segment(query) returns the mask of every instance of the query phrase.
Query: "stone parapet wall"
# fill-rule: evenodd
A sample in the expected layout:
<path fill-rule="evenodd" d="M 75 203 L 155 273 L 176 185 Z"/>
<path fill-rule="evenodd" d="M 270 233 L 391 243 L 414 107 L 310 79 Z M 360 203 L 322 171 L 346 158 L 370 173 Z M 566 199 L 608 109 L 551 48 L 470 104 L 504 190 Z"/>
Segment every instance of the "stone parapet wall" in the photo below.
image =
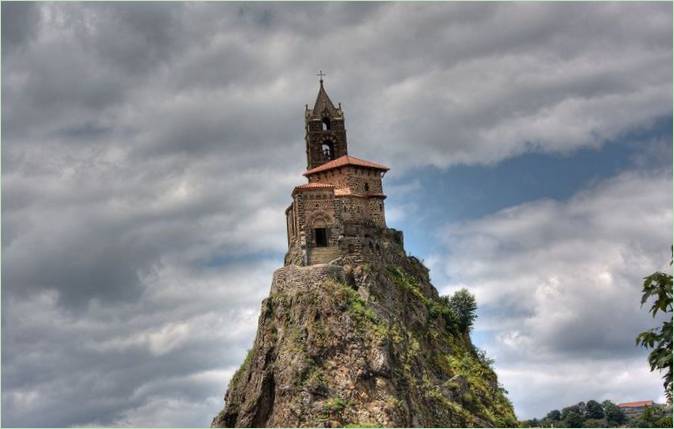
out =
<path fill-rule="evenodd" d="M 359 263 L 387 261 L 391 263 L 398 263 L 401 258 L 406 258 L 404 247 L 403 232 L 390 228 L 381 228 L 371 225 L 348 223 L 339 230 L 340 234 L 335 246 L 330 246 L 330 252 L 337 252 L 340 264 L 349 263 Z M 312 263 L 310 256 L 312 249 L 303 244 L 299 239 L 292 242 L 285 257 L 285 266 L 291 265 L 306 266 Z"/>

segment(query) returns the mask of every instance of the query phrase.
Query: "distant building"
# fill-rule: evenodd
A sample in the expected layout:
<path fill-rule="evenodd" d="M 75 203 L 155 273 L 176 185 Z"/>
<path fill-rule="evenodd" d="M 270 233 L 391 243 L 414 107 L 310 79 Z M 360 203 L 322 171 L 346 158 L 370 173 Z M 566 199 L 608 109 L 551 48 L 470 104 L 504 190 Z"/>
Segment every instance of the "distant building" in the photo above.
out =
<path fill-rule="evenodd" d="M 641 415 L 648 407 L 652 407 L 656 404 L 650 400 L 646 400 L 642 401 L 629 402 L 621 403 L 617 405 L 628 417 L 637 417 Z"/>

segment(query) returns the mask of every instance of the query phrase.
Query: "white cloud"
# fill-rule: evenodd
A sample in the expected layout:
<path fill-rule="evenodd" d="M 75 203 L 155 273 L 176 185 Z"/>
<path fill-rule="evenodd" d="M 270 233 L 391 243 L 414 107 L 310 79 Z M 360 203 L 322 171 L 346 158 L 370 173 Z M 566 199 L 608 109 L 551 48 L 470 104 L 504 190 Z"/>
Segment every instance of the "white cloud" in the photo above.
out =
<path fill-rule="evenodd" d="M 657 324 L 640 305 L 640 291 L 643 277 L 657 270 L 667 270 L 672 227 L 672 188 L 671 171 L 626 172 L 584 190 L 567 201 L 536 201 L 503 210 L 483 218 L 449 226 L 445 230 L 446 254 L 434 255 L 433 266 L 445 280 L 444 292 L 466 287 L 476 294 L 480 308 L 476 331 L 487 338 L 484 345 L 496 361 L 520 413 L 529 418 L 542 411 L 541 392 L 547 392 L 545 407 L 552 409 L 590 398 L 600 393 L 616 400 L 656 399 L 662 394 L 658 375 L 648 373 L 645 352 L 635 347 L 634 339 L 638 333 Z M 620 367 L 624 377 L 614 377 Z"/>

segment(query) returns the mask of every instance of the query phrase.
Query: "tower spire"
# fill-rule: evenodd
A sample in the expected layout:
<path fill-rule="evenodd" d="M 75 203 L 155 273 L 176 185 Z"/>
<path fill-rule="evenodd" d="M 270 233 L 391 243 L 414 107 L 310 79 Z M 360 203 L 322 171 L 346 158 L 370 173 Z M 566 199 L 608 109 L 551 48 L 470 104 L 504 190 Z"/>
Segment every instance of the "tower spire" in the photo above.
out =
<path fill-rule="evenodd" d="M 323 78 L 326 74 L 321 70 L 317 75 L 320 79 L 320 85 L 316 99 L 312 109 L 305 107 L 305 138 L 307 150 L 307 169 L 311 169 L 347 154 L 346 131 L 344 127 L 344 115 L 341 109 L 335 106 L 325 90 Z"/>
<path fill-rule="evenodd" d="M 315 74 L 320 77 L 319 83 L 320 81 L 320 86 L 323 87 L 323 77 L 327 75 L 321 71 L 323 70 L 320 70 L 318 74 Z"/>
<path fill-rule="evenodd" d="M 316 100 L 314 104 L 314 108 L 312 110 L 312 115 L 319 116 L 325 114 L 326 108 L 331 116 L 338 116 L 338 110 L 332 102 L 329 97 L 324 87 L 324 82 L 323 77 L 327 75 L 321 71 L 316 75 L 320 77 L 320 85 Z"/>

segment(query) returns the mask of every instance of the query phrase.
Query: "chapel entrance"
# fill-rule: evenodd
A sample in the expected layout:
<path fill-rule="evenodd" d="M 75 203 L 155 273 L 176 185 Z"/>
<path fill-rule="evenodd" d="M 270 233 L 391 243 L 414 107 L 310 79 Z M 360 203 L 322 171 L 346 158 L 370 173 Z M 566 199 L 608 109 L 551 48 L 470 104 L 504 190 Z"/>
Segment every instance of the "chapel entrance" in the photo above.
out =
<path fill-rule="evenodd" d="M 314 230 L 315 246 L 318 247 L 327 247 L 328 245 L 327 234 L 327 229 L 325 228 L 316 228 Z"/>

